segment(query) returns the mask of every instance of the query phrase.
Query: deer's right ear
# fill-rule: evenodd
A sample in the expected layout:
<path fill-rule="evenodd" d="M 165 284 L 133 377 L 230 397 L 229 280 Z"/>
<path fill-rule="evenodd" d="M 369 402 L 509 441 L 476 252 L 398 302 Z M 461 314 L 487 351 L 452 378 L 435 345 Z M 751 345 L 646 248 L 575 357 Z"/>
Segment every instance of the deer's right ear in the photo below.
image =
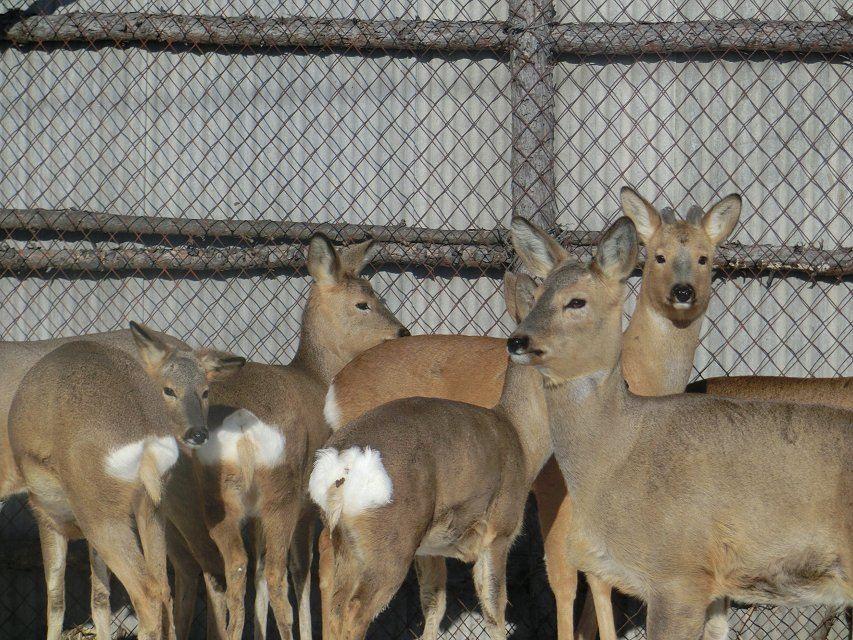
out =
<path fill-rule="evenodd" d="M 200 365 L 204 369 L 208 382 L 220 381 L 228 378 L 242 368 L 246 363 L 246 359 L 229 353 L 212 350 L 200 350 L 198 354 Z"/>
<path fill-rule="evenodd" d="M 508 270 L 504 274 L 504 294 L 507 311 L 516 323 L 520 323 L 526 317 L 533 305 L 535 285 L 534 281 L 527 274 L 516 274 Z"/>
<path fill-rule="evenodd" d="M 309 273 L 316 282 L 323 284 L 332 284 L 339 280 L 342 269 L 340 260 L 336 250 L 329 239 L 324 234 L 315 234 L 310 241 L 306 265 Z"/>
<path fill-rule="evenodd" d="M 522 217 L 512 217 L 511 228 L 511 238 L 514 249 L 526 267 L 535 275 L 544 278 L 560 263 L 570 258 L 570 254 L 552 237 Z"/>
<path fill-rule="evenodd" d="M 638 252 L 638 243 L 636 229 L 632 220 L 626 217 L 621 217 L 607 230 L 599 243 L 594 264 L 606 277 L 622 281 L 626 279 L 635 268 Z"/>
<path fill-rule="evenodd" d="M 130 325 L 130 330 L 142 362 L 146 370 L 150 372 L 159 367 L 169 356 L 171 352 L 171 348 L 148 328 L 131 320 Z"/>
<path fill-rule="evenodd" d="M 662 219 L 660 214 L 655 207 L 630 188 L 626 186 L 620 190 L 620 198 L 624 215 L 632 220 L 642 242 L 646 245 L 662 223 Z"/>

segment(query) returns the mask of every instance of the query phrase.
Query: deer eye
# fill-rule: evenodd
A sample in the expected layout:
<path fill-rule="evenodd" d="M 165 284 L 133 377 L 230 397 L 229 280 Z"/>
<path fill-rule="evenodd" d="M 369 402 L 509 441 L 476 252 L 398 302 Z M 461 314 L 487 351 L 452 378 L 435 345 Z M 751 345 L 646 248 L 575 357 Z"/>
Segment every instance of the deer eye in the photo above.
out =
<path fill-rule="evenodd" d="M 701 265 L 705 265 L 707 262 L 708 261 L 707 256 L 700 256 L 698 260 L 698 263 Z"/>
<path fill-rule="evenodd" d="M 163 392 L 166 396 L 173 397 L 177 397 L 176 394 L 175 390 L 169 387 L 164 387 Z"/>
<path fill-rule="evenodd" d="M 370 309 L 369 304 L 366 302 L 360 302 L 355 305 L 357 309 L 365 311 Z"/>
<path fill-rule="evenodd" d="M 656 255 L 655 258 L 657 263 L 662 264 L 666 262 L 666 258 L 662 255 Z"/>
<path fill-rule="evenodd" d="M 582 299 L 572 298 L 564 307 L 564 309 L 578 309 L 582 308 L 586 305 L 586 301 Z"/>

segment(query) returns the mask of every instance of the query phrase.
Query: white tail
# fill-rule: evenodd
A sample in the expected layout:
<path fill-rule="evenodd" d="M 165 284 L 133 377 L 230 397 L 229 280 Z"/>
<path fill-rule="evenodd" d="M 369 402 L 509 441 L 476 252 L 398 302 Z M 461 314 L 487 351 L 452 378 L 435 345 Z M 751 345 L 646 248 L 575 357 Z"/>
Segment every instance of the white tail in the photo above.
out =
<path fill-rule="evenodd" d="M 113 450 L 105 457 L 105 470 L 110 475 L 127 482 L 133 482 L 140 481 L 154 504 L 159 504 L 162 490 L 162 476 L 172 468 L 178 459 L 178 447 L 174 437 L 168 436 L 157 438 L 148 438 L 130 443 Z"/>
<path fill-rule="evenodd" d="M 352 447 L 342 452 L 329 448 L 319 450 L 309 482 L 309 492 L 312 499 L 325 514 L 330 530 L 333 530 L 342 515 L 353 516 L 368 510 L 391 503 L 393 489 L 391 480 L 382 463 L 380 453 L 370 448 Z"/>

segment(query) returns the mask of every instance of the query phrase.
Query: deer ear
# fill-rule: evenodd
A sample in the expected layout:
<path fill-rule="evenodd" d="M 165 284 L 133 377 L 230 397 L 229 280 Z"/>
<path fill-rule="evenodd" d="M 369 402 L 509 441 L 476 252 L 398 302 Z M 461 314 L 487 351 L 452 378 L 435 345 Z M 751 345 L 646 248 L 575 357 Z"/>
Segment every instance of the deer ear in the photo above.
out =
<path fill-rule="evenodd" d="M 638 251 L 638 243 L 636 229 L 632 220 L 626 217 L 622 217 L 615 222 L 606 232 L 599 243 L 594 263 L 598 270 L 607 277 L 621 281 L 625 280 L 635 268 Z"/>
<path fill-rule="evenodd" d="M 533 305 L 534 301 L 533 293 L 535 289 L 535 284 L 530 276 L 523 274 L 517 274 L 507 270 L 504 276 L 504 294 L 507 311 L 516 323 L 520 323 L 529 312 Z"/>
<path fill-rule="evenodd" d="M 343 273 L 353 276 L 358 276 L 365 267 L 369 264 L 379 251 L 379 246 L 375 240 L 371 239 L 366 241 L 340 249 L 338 253 Z"/>
<path fill-rule="evenodd" d="M 130 320 L 129 326 L 132 336 L 137 348 L 142 363 L 147 372 L 151 372 L 161 366 L 164 361 L 169 357 L 172 352 L 172 348 L 168 345 L 152 331 L 143 325 Z"/>
<path fill-rule="evenodd" d="M 571 258 L 570 254 L 553 238 L 544 231 L 523 218 L 517 216 L 512 218 L 511 227 L 511 238 L 514 249 L 526 267 L 535 275 L 544 278 L 560 263 Z"/>
<path fill-rule="evenodd" d="M 715 245 L 719 245 L 731 234 L 739 219 L 742 206 L 742 200 L 739 194 L 731 194 L 724 198 L 710 209 L 704 216 L 701 222 L 702 226 Z"/>
<path fill-rule="evenodd" d="M 205 371 L 208 382 L 218 381 L 226 379 L 242 368 L 246 364 L 246 359 L 232 354 L 213 350 L 199 350 L 197 353 L 201 367 Z"/>
<path fill-rule="evenodd" d="M 310 240 L 306 265 L 309 273 L 316 282 L 323 284 L 332 284 L 339 281 L 342 273 L 341 261 L 335 248 L 326 236 L 318 233 L 313 236 Z"/>
<path fill-rule="evenodd" d="M 646 245 L 662 223 L 662 219 L 655 207 L 630 188 L 626 186 L 621 189 L 620 194 L 620 198 L 624 215 L 632 220 L 643 243 Z"/>

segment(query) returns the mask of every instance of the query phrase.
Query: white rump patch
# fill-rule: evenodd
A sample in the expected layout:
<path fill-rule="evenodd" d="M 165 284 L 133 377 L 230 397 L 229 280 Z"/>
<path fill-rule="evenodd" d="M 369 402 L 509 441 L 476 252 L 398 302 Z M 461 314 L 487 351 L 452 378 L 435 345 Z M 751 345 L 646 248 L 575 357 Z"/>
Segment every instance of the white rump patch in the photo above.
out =
<path fill-rule="evenodd" d="M 148 438 L 127 444 L 111 451 L 105 458 L 105 470 L 110 475 L 127 482 L 133 482 L 139 480 L 139 469 L 143 454 L 146 450 L 150 456 L 152 456 L 158 471 L 161 476 L 167 472 L 177 461 L 179 452 L 177 443 L 174 437 L 170 436 L 156 438 Z"/>
<path fill-rule="evenodd" d="M 278 428 L 265 423 L 253 413 L 245 409 L 239 409 L 225 418 L 220 426 L 211 430 L 207 442 L 194 450 L 194 454 L 202 464 L 207 465 L 226 463 L 238 463 L 238 445 L 241 441 L 249 444 L 253 455 L 255 469 L 263 467 L 271 468 L 283 462 L 285 447 L 285 437 Z"/>
<path fill-rule="evenodd" d="M 324 416 L 327 423 L 332 430 L 335 431 L 340 428 L 341 412 L 338 406 L 335 392 L 334 383 L 332 383 L 327 392 L 324 405 Z"/>
<path fill-rule="evenodd" d="M 379 507 L 390 503 L 392 498 L 392 482 L 382 463 L 380 453 L 370 448 L 352 447 L 342 452 L 332 448 L 327 448 L 317 451 L 315 463 L 309 482 L 309 494 L 319 508 L 329 515 L 329 493 L 331 488 L 339 488 L 340 496 L 335 502 L 339 502 L 341 513 L 346 516 L 354 516 L 367 510 Z"/>

